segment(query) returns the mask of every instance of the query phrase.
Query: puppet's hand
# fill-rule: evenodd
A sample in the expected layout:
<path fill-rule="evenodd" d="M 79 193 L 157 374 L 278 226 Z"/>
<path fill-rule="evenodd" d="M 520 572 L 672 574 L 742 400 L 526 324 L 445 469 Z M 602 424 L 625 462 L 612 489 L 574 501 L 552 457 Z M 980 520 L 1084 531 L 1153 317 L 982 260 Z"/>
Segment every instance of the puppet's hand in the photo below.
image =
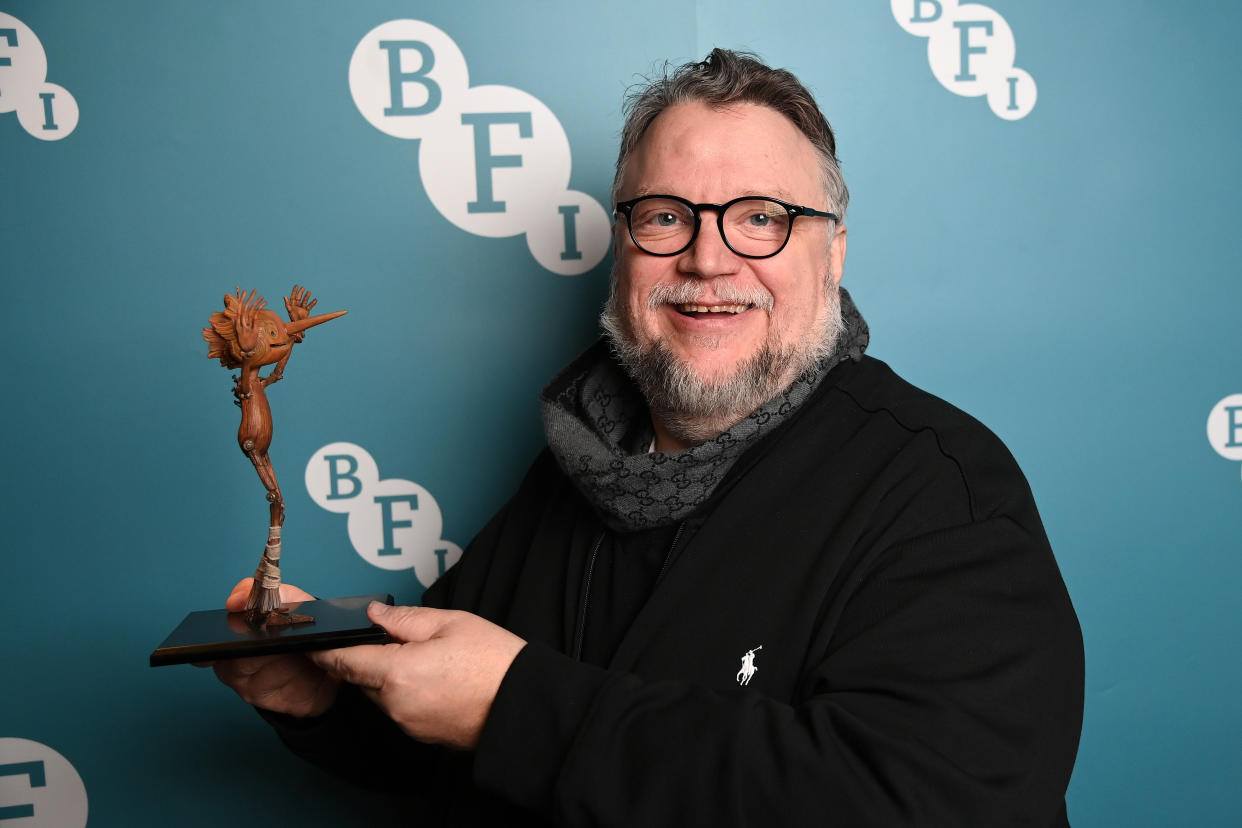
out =
<path fill-rule="evenodd" d="M 317 300 L 311 298 L 311 294 L 308 289 L 295 285 L 290 296 L 285 297 L 285 306 L 291 321 L 297 321 L 308 317 L 313 307 L 317 304 Z"/>
<path fill-rule="evenodd" d="M 258 338 L 255 328 L 256 319 L 259 311 L 265 308 L 266 304 L 263 297 L 257 295 L 257 291 L 252 290 L 247 297 L 240 288 L 236 288 L 236 297 L 239 302 L 235 323 L 238 343 L 244 354 L 248 356 L 254 352 L 258 345 Z"/>
<path fill-rule="evenodd" d="M 468 749 L 476 746 L 502 679 L 526 641 L 477 615 L 463 612 L 416 607 L 392 607 L 373 602 L 367 614 L 399 644 L 365 645 L 313 653 L 311 659 L 331 674 L 361 687 L 407 734 L 421 741 Z"/>
<path fill-rule="evenodd" d="M 312 299 L 309 290 L 295 285 L 290 296 L 285 297 L 284 302 L 290 321 L 298 321 L 308 318 L 313 307 L 317 304 L 317 300 Z M 298 342 L 302 341 L 302 332 L 293 335 Z"/>

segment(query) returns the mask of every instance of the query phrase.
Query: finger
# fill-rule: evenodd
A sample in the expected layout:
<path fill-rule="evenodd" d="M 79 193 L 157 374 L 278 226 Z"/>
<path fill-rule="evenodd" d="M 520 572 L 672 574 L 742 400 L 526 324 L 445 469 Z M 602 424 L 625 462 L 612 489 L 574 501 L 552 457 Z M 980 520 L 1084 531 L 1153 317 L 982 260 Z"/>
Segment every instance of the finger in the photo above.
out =
<path fill-rule="evenodd" d="M 314 596 L 295 585 L 289 584 L 282 584 L 280 588 L 281 602 L 294 601 L 303 601 L 316 600 Z"/>
<path fill-rule="evenodd" d="M 404 642 L 420 642 L 429 640 L 441 630 L 451 617 L 451 611 L 423 607 L 403 606 L 395 607 L 375 601 L 367 607 L 367 614 L 370 620 L 384 629 L 394 640 Z"/>
<path fill-rule="evenodd" d="M 224 660 L 216 662 L 214 669 L 220 678 L 229 677 L 234 679 L 241 678 L 248 678 L 257 674 L 274 661 L 276 657 L 268 656 L 251 656 Z"/>
<path fill-rule="evenodd" d="M 308 654 L 315 665 L 335 677 L 363 688 L 377 690 L 381 688 L 392 663 L 391 657 L 398 644 L 365 645 L 312 652 Z"/>

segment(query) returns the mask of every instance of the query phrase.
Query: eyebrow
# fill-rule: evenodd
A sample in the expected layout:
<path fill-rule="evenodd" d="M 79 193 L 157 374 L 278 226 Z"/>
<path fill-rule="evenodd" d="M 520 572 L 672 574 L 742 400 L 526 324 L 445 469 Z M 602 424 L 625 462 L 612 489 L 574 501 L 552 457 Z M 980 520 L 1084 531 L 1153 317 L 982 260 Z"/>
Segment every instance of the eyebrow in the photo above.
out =
<path fill-rule="evenodd" d="M 731 198 L 750 197 L 774 197 L 790 203 L 798 203 L 795 197 L 787 190 L 780 188 L 765 191 L 757 188 L 744 188 L 739 193 Z M 654 187 L 640 187 L 632 198 L 638 198 L 650 195 L 680 195 L 666 189 Z"/>

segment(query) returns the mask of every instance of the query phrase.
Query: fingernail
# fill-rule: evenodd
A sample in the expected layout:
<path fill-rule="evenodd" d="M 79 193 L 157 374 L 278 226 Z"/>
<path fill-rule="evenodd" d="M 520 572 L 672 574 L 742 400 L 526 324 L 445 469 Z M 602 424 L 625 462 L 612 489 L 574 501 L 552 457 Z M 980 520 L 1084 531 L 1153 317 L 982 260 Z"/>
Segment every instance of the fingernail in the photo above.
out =
<path fill-rule="evenodd" d="M 377 601 L 372 601 L 368 606 L 368 614 L 373 615 L 381 615 L 387 612 L 390 608 L 387 604 Z"/>

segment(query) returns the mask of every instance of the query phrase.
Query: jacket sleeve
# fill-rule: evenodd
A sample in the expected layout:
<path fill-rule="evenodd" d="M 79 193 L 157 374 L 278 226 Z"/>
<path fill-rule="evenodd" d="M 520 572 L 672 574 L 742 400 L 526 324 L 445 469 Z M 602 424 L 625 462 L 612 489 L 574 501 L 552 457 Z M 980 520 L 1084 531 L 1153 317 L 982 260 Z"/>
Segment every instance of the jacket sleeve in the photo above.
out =
<path fill-rule="evenodd" d="M 295 754 L 326 771 L 366 788 L 377 790 L 413 792 L 419 780 L 433 780 L 439 778 L 433 770 L 446 752 L 440 747 L 423 744 L 409 737 L 356 687 L 344 684 L 336 703 L 322 717 L 300 718 L 255 708 L 274 729 L 282 742 Z M 450 606 L 457 569 L 451 568 L 423 593 L 422 605 L 440 608 Z M 470 546 L 494 544 L 497 528 L 503 521 L 503 509 L 472 542 Z"/>
<path fill-rule="evenodd" d="M 436 749 L 410 739 L 354 686 L 344 685 L 334 707 L 322 716 L 314 718 L 300 718 L 258 709 L 261 716 L 272 726 L 283 743 L 296 755 L 324 770 L 364 788 L 380 791 L 410 791 L 415 781 L 432 777 L 431 768 L 436 760 Z"/>
<path fill-rule="evenodd" d="M 1083 666 L 1079 628 L 1047 544 L 1004 516 L 919 537 L 880 553 L 860 577 L 818 651 L 809 653 L 798 698 L 780 701 L 744 687 L 710 688 L 690 681 L 652 680 L 578 663 L 548 647 L 532 643 L 522 651 L 503 682 L 476 752 L 475 784 L 565 824 L 636 825 L 1064 825 L 1064 792 L 1074 760 L 1081 722 Z"/>

